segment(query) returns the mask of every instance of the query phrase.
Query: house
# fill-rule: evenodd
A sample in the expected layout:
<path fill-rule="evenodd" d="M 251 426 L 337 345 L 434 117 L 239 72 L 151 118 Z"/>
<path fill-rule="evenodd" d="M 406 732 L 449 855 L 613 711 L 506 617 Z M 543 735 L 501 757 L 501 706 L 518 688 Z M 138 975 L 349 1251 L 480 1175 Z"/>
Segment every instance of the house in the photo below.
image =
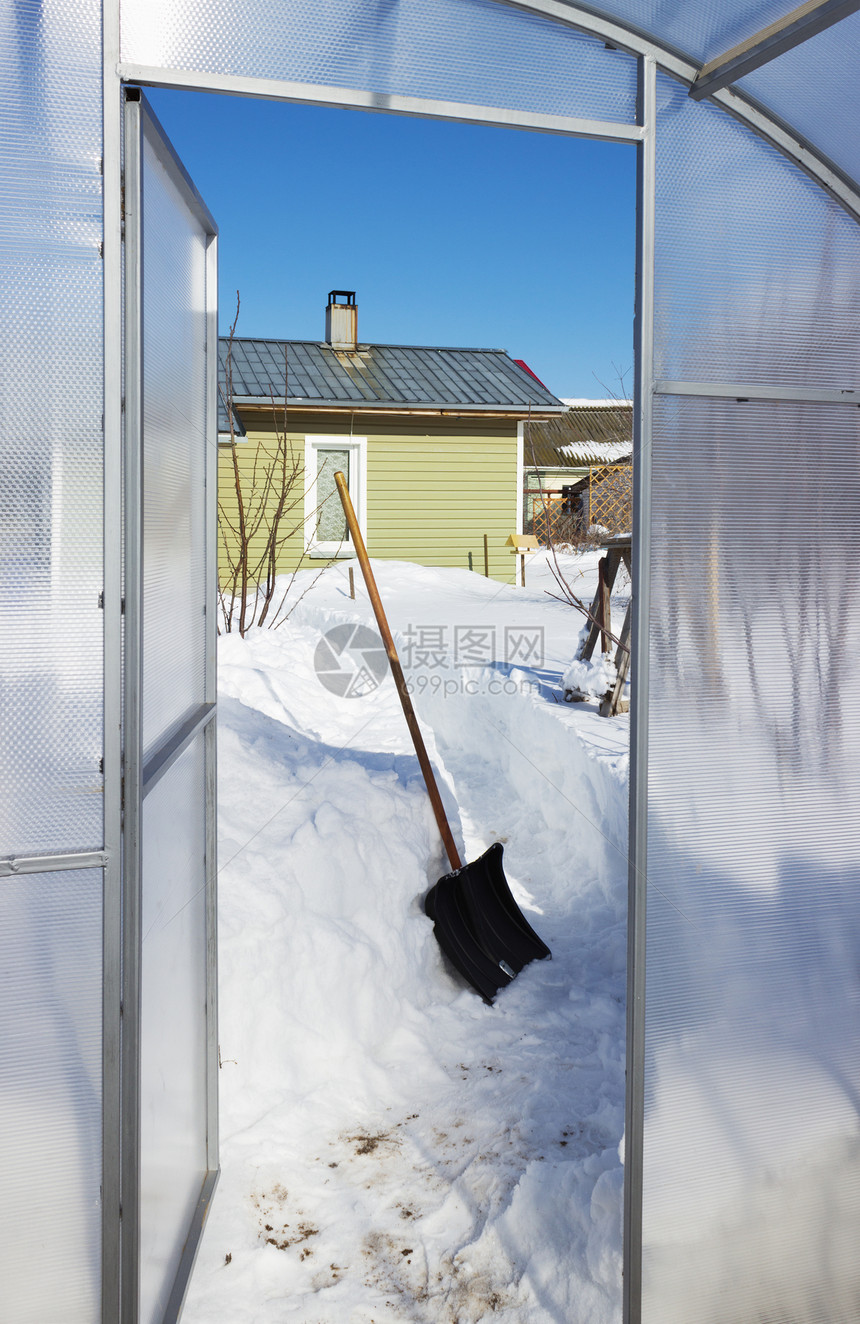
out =
<path fill-rule="evenodd" d="M 528 423 L 524 433 L 523 527 L 543 538 L 548 527 L 558 535 L 556 524 L 571 515 L 584 530 L 596 523 L 616 533 L 630 528 L 632 490 L 633 414 L 631 401 L 611 399 L 593 400 L 566 400 L 567 410 L 561 415 Z"/>
<path fill-rule="evenodd" d="M 359 342 L 354 291 L 330 291 L 323 341 L 235 339 L 220 341 L 221 403 L 219 438 L 220 569 L 222 584 L 228 583 L 239 530 L 238 486 L 270 511 L 282 501 L 277 551 L 278 573 L 354 555 L 334 485 L 334 472 L 343 470 L 370 556 L 483 571 L 486 534 L 489 575 L 506 581 L 515 571 L 505 540 L 522 527 L 523 429 L 525 419 L 550 419 L 566 408 L 529 370 L 502 350 L 370 344 Z M 280 501 L 286 478 L 288 497 Z"/>

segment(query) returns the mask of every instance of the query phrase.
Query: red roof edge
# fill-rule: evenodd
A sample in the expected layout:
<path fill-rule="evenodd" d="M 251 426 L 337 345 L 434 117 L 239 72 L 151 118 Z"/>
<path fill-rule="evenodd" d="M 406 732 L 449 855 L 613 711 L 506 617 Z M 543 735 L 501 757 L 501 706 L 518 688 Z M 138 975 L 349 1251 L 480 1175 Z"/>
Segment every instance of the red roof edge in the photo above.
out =
<path fill-rule="evenodd" d="M 531 369 L 525 361 L 521 359 L 514 359 L 513 361 L 535 379 L 545 390 L 550 390 Z"/>

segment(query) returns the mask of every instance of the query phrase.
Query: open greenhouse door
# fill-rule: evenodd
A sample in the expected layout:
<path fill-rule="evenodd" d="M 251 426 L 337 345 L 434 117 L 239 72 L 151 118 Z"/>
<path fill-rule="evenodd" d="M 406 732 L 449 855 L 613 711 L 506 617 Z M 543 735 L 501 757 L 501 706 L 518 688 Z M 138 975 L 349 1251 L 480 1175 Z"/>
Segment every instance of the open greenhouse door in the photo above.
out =
<path fill-rule="evenodd" d="M 125 97 L 125 489 L 123 967 L 123 1110 L 121 1294 L 123 1324 L 158 1324 L 178 1317 L 217 1174 L 217 1053 L 215 993 L 215 617 L 217 334 L 216 226 L 138 89 L 127 89 Z"/>

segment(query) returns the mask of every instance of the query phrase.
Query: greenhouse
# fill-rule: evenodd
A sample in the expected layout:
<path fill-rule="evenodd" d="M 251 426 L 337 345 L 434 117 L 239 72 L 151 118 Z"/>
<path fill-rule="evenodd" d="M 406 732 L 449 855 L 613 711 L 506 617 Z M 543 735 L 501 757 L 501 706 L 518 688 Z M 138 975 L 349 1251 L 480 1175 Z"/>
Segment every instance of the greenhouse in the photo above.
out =
<path fill-rule="evenodd" d="M 631 727 L 623 1308 L 625 1324 L 860 1321 L 860 983 L 860 700 L 855 672 L 860 651 L 860 4 L 858 0 L 633 2 L 579 5 L 562 0 L 290 0 L 18 0 L 0 18 L 4 144 L 0 278 L 7 320 L 0 356 L 0 855 L 3 1315 L 12 1324 L 154 1324 L 179 1318 L 218 1175 L 217 947 L 215 880 L 217 225 L 147 106 L 146 88 L 183 88 L 632 144 L 638 161 Z M 774 1283 L 792 1304 L 774 1314 Z"/>

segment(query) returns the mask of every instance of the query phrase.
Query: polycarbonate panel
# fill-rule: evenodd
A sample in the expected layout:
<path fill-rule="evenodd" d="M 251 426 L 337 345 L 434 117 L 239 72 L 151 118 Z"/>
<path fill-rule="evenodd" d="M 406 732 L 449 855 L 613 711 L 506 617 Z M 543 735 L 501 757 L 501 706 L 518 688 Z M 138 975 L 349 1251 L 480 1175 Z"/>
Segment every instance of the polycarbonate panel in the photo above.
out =
<path fill-rule="evenodd" d="M 199 736 L 150 792 L 143 808 L 141 1027 L 141 1324 L 160 1324 L 207 1168 L 206 1137 L 206 911 L 204 734 Z"/>
<path fill-rule="evenodd" d="M 102 730 L 102 422 L 101 99 L 101 7 L 97 0 L 58 0 L 53 5 L 4 5 L 0 14 L 0 294 L 4 328 L 0 345 L 0 836 L 0 856 L 99 847 L 103 841 L 101 780 Z"/>
<path fill-rule="evenodd" d="M 206 236 L 149 137 L 144 138 L 143 189 L 144 317 L 143 534 L 144 601 L 143 606 L 143 741 L 145 757 L 205 699 L 206 562 L 205 512 L 206 392 Z"/>
<path fill-rule="evenodd" d="M 645 1015 L 642 1324 L 847 1324 L 860 1319 L 860 1123 L 860 763 L 860 693 L 856 676 L 860 647 L 860 414 L 856 406 L 665 396 L 655 398 L 652 464 L 646 1011 Z M 658 378 L 776 383 L 810 387 L 857 387 L 858 229 L 830 200 L 753 135 L 707 106 L 696 107 L 661 78 L 658 160 L 656 307 Z"/>
<path fill-rule="evenodd" d="M 91 1324 L 100 1317 L 101 1279 L 101 1158 L 102 878 L 100 869 L 31 875 L 0 881 L 0 1255 L 0 1318 L 15 1324 Z"/>
<path fill-rule="evenodd" d="M 656 283 L 659 291 L 655 312 L 655 374 L 658 379 L 811 388 L 860 389 L 860 226 L 795 165 L 715 105 L 693 103 L 679 84 L 667 77 L 658 78 Z"/>
<path fill-rule="evenodd" d="M 760 101 L 769 111 L 792 125 L 797 132 L 822 147 L 831 160 L 855 180 L 860 179 L 860 135 L 856 129 L 860 120 L 860 79 L 856 76 L 860 65 L 860 14 L 853 14 L 739 81 L 738 90 Z M 834 72 L 841 69 L 852 71 L 850 79 L 835 77 Z"/>
<path fill-rule="evenodd" d="M 624 52 L 605 50 L 603 43 L 543 18 L 488 0 L 387 0 L 361 4 L 353 0 L 292 0 L 286 5 L 273 0 L 201 0 L 180 4 L 175 0 L 126 0 L 122 7 L 122 59 L 127 62 L 224 75 L 276 79 L 491 106 L 507 109 L 635 123 L 636 71 L 634 58 Z"/>

